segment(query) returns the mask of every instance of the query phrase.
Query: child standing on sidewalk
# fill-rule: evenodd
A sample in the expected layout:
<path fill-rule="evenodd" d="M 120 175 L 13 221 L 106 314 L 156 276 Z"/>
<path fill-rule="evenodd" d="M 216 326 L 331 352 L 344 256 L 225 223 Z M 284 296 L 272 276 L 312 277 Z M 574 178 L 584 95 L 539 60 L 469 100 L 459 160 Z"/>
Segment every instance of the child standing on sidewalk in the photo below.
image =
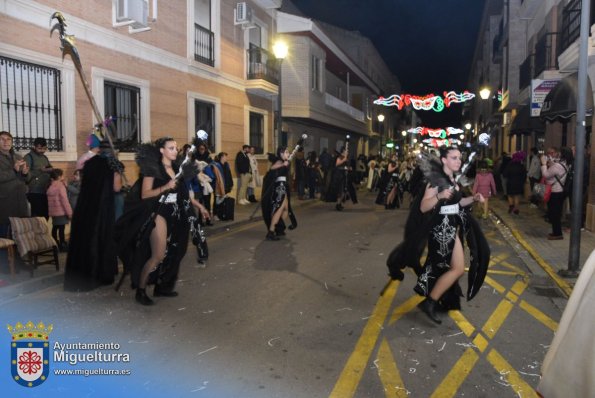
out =
<path fill-rule="evenodd" d="M 497 193 L 496 188 L 495 182 L 494 178 L 492 174 L 488 169 L 487 164 L 484 160 L 479 163 L 479 172 L 476 176 L 473 188 L 473 195 L 480 193 L 484 197 L 482 218 L 487 220 L 489 209 L 489 198 Z"/>
<path fill-rule="evenodd" d="M 65 182 L 64 181 L 63 171 L 60 169 L 53 169 L 50 174 L 51 180 L 51 184 L 47 191 L 48 205 L 49 214 L 52 218 L 52 236 L 57 243 L 61 252 L 67 251 L 67 244 L 65 238 L 65 227 L 72 216 L 72 209 L 68 200 Z"/>

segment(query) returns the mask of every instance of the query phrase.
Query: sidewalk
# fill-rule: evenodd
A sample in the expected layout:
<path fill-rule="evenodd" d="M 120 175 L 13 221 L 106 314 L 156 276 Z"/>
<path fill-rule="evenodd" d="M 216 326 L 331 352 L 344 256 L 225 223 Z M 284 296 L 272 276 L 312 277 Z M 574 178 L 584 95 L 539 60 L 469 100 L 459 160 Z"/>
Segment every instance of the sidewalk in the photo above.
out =
<path fill-rule="evenodd" d="M 504 224 L 510 228 L 517 239 L 531 255 L 539 265 L 555 279 L 554 274 L 564 282 L 574 284 L 575 278 L 563 278 L 558 275 L 559 270 L 568 270 L 568 264 L 570 240 L 570 230 L 566 226 L 563 218 L 563 231 L 564 239 L 555 241 L 547 240 L 547 236 L 551 231 L 551 225 L 544 220 L 546 210 L 539 208 L 531 208 L 528 201 L 521 201 L 518 215 L 508 213 L 508 202 L 499 198 L 490 199 L 490 209 Z M 586 230 L 581 231 L 579 269 L 581 267 L 595 248 L 595 233 Z"/>
<path fill-rule="evenodd" d="M 18 272 L 13 277 L 9 274 L 0 273 L 0 303 L 11 300 L 21 295 L 37 292 L 46 288 L 62 284 L 67 254 L 61 252 L 59 256 L 60 266 L 60 271 L 55 271 L 55 264 L 50 264 L 42 265 L 34 270 L 34 275 L 32 278 L 28 268 L 15 264 Z M 208 238 L 224 233 L 239 226 L 254 222 L 262 222 L 260 206 L 260 202 L 247 205 L 238 205 L 236 202 L 234 218 L 234 221 L 213 221 L 213 226 L 206 226 L 205 230 Z M 319 200 L 298 200 L 292 196 L 292 206 L 294 209 L 320 202 Z M 263 223 L 261 229 L 263 240 L 266 233 L 266 228 Z M 189 247 L 189 253 L 194 256 L 196 251 Z M 8 269 L 7 265 L 1 264 L 0 269 L 4 270 Z"/>

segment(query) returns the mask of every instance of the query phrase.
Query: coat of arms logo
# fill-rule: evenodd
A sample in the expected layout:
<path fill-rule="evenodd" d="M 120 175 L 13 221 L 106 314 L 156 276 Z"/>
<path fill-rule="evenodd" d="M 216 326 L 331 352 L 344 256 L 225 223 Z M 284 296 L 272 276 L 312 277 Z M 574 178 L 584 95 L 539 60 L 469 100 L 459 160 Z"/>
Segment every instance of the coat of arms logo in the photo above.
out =
<path fill-rule="evenodd" d="M 19 322 L 14 326 L 8 325 L 7 328 L 12 337 L 11 346 L 11 368 L 12 378 L 19 384 L 26 387 L 36 387 L 45 381 L 49 374 L 49 361 L 50 357 L 49 352 L 49 335 L 53 329 L 53 325 L 45 325 L 42 321 L 36 325 L 30 321 L 24 325 Z"/>

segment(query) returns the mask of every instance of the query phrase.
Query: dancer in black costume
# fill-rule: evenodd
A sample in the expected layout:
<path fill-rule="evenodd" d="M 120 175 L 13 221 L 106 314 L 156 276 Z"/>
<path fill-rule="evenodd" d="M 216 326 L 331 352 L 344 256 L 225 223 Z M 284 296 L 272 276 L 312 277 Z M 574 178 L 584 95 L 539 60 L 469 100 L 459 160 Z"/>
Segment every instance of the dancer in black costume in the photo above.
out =
<path fill-rule="evenodd" d="M 405 226 L 405 240 L 394 249 L 387 262 L 392 279 L 403 279 L 402 267 L 411 266 L 419 277 L 414 290 L 427 298 L 419 306 L 435 323 L 442 323 L 436 313 L 439 303 L 444 310 L 460 309 L 460 299 L 462 292 L 457 280 L 464 274 L 464 258 L 463 243 L 466 239 L 471 254 L 468 280 L 467 300 L 471 300 L 479 290 L 486 274 L 490 255 L 489 246 L 477 222 L 471 214 L 470 205 L 475 201 L 483 202 L 482 194 L 477 194 L 472 197 L 463 197 L 454 175 L 461 167 L 461 153 L 457 148 L 450 147 L 441 149 L 440 162 L 441 167 L 432 160 L 426 160 L 422 168 L 426 177 L 429 182 L 423 192 L 412 204 L 411 212 Z M 427 241 L 428 253 L 424 268 L 419 267 L 419 259 Z"/>
<path fill-rule="evenodd" d="M 113 153 L 109 148 L 109 144 L 105 141 L 101 143 L 100 153 L 87 161 L 84 165 L 80 193 L 73 214 L 69 247 L 65 271 L 64 289 L 68 291 L 88 291 L 103 285 L 108 285 L 113 283 L 118 270 L 116 243 L 114 239 L 115 209 L 115 193 L 120 191 L 122 184 L 122 174 L 125 166 L 113 157 Z"/>
<path fill-rule="evenodd" d="M 358 202 L 352 176 L 352 171 L 349 165 L 348 149 L 342 147 L 340 153 L 335 160 L 334 166 L 330 171 L 331 177 L 329 189 L 325 197 L 325 201 L 330 202 L 336 202 L 335 209 L 341 212 L 344 208 L 343 204 L 349 199 L 356 205 Z"/>
<path fill-rule="evenodd" d="M 267 231 L 266 239 L 274 241 L 279 240 L 279 236 L 285 235 L 285 224 L 283 220 L 284 213 L 288 213 L 291 223 L 288 229 L 293 229 L 297 227 L 297 222 L 291 207 L 289 186 L 287 181 L 289 174 L 289 162 L 290 154 L 286 147 L 278 147 L 275 155 L 269 154 L 269 159 L 272 164 L 270 169 L 265 176 L 263 182 L 263 194 L 261 202 L 262 216 L 267 227 Z"/>
<path fill-rule="evenodd" d="M 186 252 L 189 238 L 189 218 L 193 216 L 187 186 L 183 180 L 186 175 L 181 175 L 182 181 L 176 181 L 179 169 L 175 162 L 177 154 L 177 145 L 173 138 L 165 137 L 157 139 L 155 144 L 143 144 L 139 150 L 137 158 L 141 174 L 127 198 L 125 213 L 118 222 L 116 238 L 120 244 L 119 253 L 125 268 L 131 272 L 132 286 L 137 288 L 136 301 L 144 305 L 150 305 L 155 302 L 146 294 L 146 284 L 155 283 L 154 296 L 174 297 L 178 295 L 174 290 L 179 270 L 180 263 Z"/>
<path fill-rule="evenodd" d="M 387 165 L 386 169 L 382 171 L 382 175 L 378 184 L 379 190 L 375 203 L 379 205 L 384 205 L 386 209 L 400 208 L 400 201 L 402 194 L 402 188 L 399 176 L 399 169 L 396 158 L 395 156 Z"/>

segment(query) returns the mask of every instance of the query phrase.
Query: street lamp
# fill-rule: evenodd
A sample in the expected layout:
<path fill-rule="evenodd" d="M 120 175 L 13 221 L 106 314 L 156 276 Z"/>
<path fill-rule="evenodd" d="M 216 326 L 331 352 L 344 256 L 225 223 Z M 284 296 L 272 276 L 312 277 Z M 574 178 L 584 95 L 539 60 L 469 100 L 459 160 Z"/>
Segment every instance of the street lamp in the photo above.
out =
<path fill-rule="evenodd" d="M 484 86 L 480 91 L 479 93 L 481 98 L 484 100 L 487 100 L 490 96 L 491 91 L 490 90 L 487 86 Z"/>
<path fill-rule="evenodd" d="M 377 117 L 378 120 L 380 124 L 379 128 L 380 138 L 380 152 L 381 156 L 384 156 L 383 139 L 384 134 L 383 121 L 385 120 L 385 116 L 383 114 L 379 114 Z"/>
<path fill-rule="evenodd" d="M 469 122 L 467 122 L 464 126 L 466 130 L 470 130 L 472 126 L 473 125 Z"/>
<path fill-rule="evenodd" d="M 278 85 L 277 108 L 277 124 L 275 138 L 273 144 L 273 150 L 276 151 L 282 130 L 282 64 L 283 60 L 288 54 L 288 47 L 283 41 L 277 41 L 273 46 L 273 52 L 278 62 L 278 68 L 279 72 Z"/>

